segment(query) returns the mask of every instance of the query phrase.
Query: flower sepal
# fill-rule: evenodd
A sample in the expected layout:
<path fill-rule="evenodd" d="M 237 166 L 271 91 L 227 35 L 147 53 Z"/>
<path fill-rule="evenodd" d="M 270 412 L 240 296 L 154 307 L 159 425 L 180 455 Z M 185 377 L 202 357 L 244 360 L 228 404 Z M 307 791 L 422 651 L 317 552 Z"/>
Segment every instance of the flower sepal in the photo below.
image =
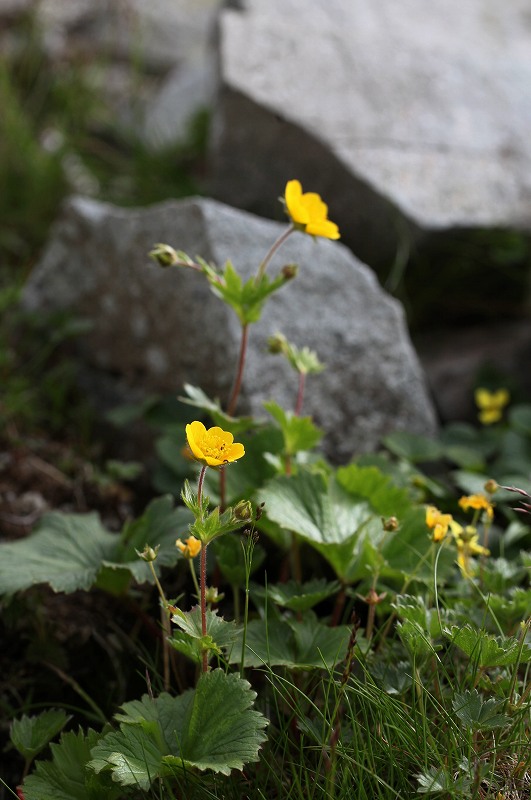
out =
<path fill-rule="evenodd" d="M 194 522 L 189 527 L 190 533 L 195 537 L 200 540 L 203 546 L 207 545 L 215 539 L 225 534 L 232 532 L 241 528 L 243 523 L 241 518 L 237 515 L 232 507 L 227 508 L 222 514 L 218 506 L 207 515 L 202 518 L 198 516 Z"/>
<path fill-rule="evenodd" d="M 197 494 L 191 489 L 189 481 L 185 479 L 181 495 L 183 502 L 196 518 L 205 515 L 208 509 L 209 503 L 209 497 L 202 497 L 199 504 Z"/>

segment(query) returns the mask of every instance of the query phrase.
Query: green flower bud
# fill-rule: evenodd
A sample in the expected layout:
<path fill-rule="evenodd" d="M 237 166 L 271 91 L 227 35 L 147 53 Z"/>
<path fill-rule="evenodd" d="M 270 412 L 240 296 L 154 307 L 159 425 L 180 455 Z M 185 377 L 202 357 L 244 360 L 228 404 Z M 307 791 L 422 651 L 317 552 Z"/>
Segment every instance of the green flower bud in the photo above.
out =
<path fill-rule="evenodd" d="M 136 551 L 137 555 L 142 559 L 147 562 L 152 562 L 156 560 L 160 546 L 159 544 L 154 548 L 146 544 L 144 549 L 142 552 Z"/>
<path fill-rule="evenodd" d="M 281 273 L 285 280 L 291 280 L 297 276 L 298 272 L 298 265 L 293 263 L 282 266 Z"/>
<path fill-rule="evenodd" d="M 158 265 L 164 268 L 175 265 L 179 261 L 177 253 L 174 248 L 169 245 L 162 243 L 157 243 L 150 252 L 149 255 Z"/>
<path fill-rule="evenodd" d="M 247 522 L 251 520 L 253 516 L 252 505 L 249 500 L 241 500 L 234 506 L 233 510 L 233 514 L 235 518 L 243 522 Z"/>

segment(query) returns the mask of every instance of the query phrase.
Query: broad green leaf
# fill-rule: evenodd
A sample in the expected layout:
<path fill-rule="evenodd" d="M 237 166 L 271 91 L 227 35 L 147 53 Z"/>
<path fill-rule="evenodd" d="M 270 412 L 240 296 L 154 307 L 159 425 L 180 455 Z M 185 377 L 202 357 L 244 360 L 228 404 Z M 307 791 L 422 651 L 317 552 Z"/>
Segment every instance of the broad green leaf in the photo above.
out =
<path fill-rule="evenodd" d="M 258 500 L 265 503 L 265 509 L 268 517 L 285 529 L 293 531 L 321 552 L 336 571 L 337 576 L 345 581 L 349 579 L 349 568 L 356 539 L 358 539 L 363 527 L 375 523 L 381 529 L 381 520 L 373 514 L 367 500 L 355 501 L 333 480 L 326 482 L 322 476 L 305 472 L 301 472 L 294 476 L 282 476 L 271 481 L 258 494 Z"/>
<path fill-rule="evenodd" d="M 13 721 L 10 732 L 11 741 L 18 751 L 27 759 L 33 759 L 62 729 L 71 718 L 63 710 L 51 709 L 43 712 L 37 716 L 29 717 L 25 715 Z"/>
<path fill-rule="evenodd" d="M 40 583 L 48 583 L 54 591 L 72 592 L 81 589 L 88 590 L 95 582 L 104 561 L 112 561 L 118 546 L 118 535 L 110 533 L 104 529 L 97 514 L 66 514 L 54 512 L 44 516 L 34 534 L 24 539 L 0 545 L 0 594 L 12 593 Z"/>
<path fill-rule="evenodd" d="M 375 513 L 384 517 L 395 516 L 400 520 L 411 507 L 411 500 L 407 491 L 394 485 L 388 476 L 375 467 L 361 467 L 355 464 L 339 468 L 336 473 L 337 481 L 352 497 L 367 499 Z"/>
<path fill-rule="evenodd" d="M 509 409 L 508 416 L 509 421 L 512 426 L 519 431 L 531 437 L 531 404 L 522 404 L 513 406 Z"/>
<path fill-rule="evenodd" d="M 184 767 L 194 767 L 201 770 L 209 769 L 228 775 L 232 769 L 242 770 L 245 763 L 258 760 L 258 752 L 265 739 L 266 718 L 251 708 L 256 695 L 248 683 L 235 674 L 227 674 L 220 669 L 201 675 L 196 688 L 176 697 L 164 693 L 154 700 L 146 696 L 140 700 L 125 704 L 117 719 L 121 722 L 120 729 L 104 737 L 92 752 L 93 758 L 89 765 L 96 773 L 111 771 L 114 780 L 125 786 L 135 785 L 146 791 L 157 778 L 171 775 Z"/>
<path fill-rule="evenodd" d="M 322 431 L 315 426 L 310 417 L 302 417 L 284 409 L 275 402 L 265 402 L 264 406 L 277 422 L 282 432 L 284 440 L 284 450 L 287 456 L 292 456 L 301 451 L 312 450 L 319 442 L 322 437 Z"/>
<path fill-rule="evenodd" d="M 432 639 L 439 637 L 442 633 L 436 608 L 427 607 L 422 597 L 415 597 L 408 595 L 397 595 L 394 603 L 391 604 L 396 611 L 398 618 L 403 621 L 408 620 L 419 625 L 425 634 Z"/>
<path fill-rule="evenodd" d="M 279 605 L 297 612 L 306 612 L 318 603 L 326 599 L 340 590 L 340 584 L 336 581 L 328 582 L 324 577 L 300 584 L 292 580 L 285 583 L 264 587 L 254 584 L 252 588 L 253 595 L 262 598 L 268 598 Z"/>
<path fill-rule="evenodd" d="M 402 431 L 397 431 L 384 438 L 383 443 L 391 452 L 414 463 L 426 461 L 433 461 L 439 459 L 443 454 L 443 449 L 439 441 L 417 434 L 413 434 Z"/>
<path fill-rule="evenodd" d="M 286 621 L 271 617 L 267 619 L 252 620 L 247 626 L 245 666 L 260 667 L 265 665 L 272 666 L 283 666 L 293 669 L 302 669 L 306 670 L 326 667 L 331 669 L 344 658 L 351 631 L 346 625 L 332 628 L 322 624 L 312 612 L 307 612 L 301 620 Z M 241 640 L 234 646 L 230 659 L 230 663 L 239 663 L 241 659 Z"/>
<path fill-rule="evenodd" d="M 70 732 L 62 735 L 59 744 L 51 744 L 52 759 L 48 761 L 37 761 L 34 772 L 24 780 L 23 789 L 25 800 L 100 800 L 104 797 L 108 800 L 114 800 L 122 795 L 121 790 L 106 777 L 99 778 L 85 769 L 90 757 L 90 752 L 98 740 L 100 735 L 91 730 L 85 735 L 81 730 L 77 733 Z"/>
<path fill-rule="evenodd" d="M 454 626 L 443 631 L 445 635 L 470 658 L 482 668 L 489 667 L 514 665 L 519 659 L 523 664 L 531 660 L 531 648 L 525 644 L 520 654 L 520 642 L 514 637 L 497 637 L 487 634 L 483 631 L 477 630 L 468 625 L 460 627 Z"/>
<path fill-rule="evenodd" d="M 454 710 L 461 721 L 465 726 L 477 729 L 489 730 L 497 727 L 501 727 L 510 722 L 510 717 L 497 711 L 506 703 L 505 699 L 496 699 L 492 698 L 485 700 L 479 695 L 478 690 L 474 690 L 456 694 L 453 699 L 452 704 Z"/>
<path fill-rule="evenodd" d="M 116 593 L 124 589 L 133 576 L 138 582 L 153 581 L 148 565 L 137 556 L 136 549 L 142 550 L 145 544 L 152 546 L 161 545 L 156 565 L 174 565 L 180 557 L 174 543 L 179 530 L 186 529 L 191 516 L 184 508 L 174 509 L 171 497 L 162 497 L 152 502 L 140 518 L 126 526 L 121 536 L 107 531 L 96 514 L 66 514 L 54 512 L 43 517 L 35 533 L 22 540 L 0 545 L 0 594 L 20 591 L 40 583 L 48 583 L 54 591 L 71 592 L 81 589 L 87 590 L 96 584 Z"/>

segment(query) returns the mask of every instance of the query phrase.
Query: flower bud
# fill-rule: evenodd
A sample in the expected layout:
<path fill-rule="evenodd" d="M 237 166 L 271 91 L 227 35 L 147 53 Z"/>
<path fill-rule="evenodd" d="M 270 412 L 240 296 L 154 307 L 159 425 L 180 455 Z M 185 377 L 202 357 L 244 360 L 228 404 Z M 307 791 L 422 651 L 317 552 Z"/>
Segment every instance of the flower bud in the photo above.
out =
<path fill-rule="evenodd" d="M 142 552 L 136 551 L 137 555 L 142 559 L 147 562 L 152 562 L 156 560 L 160 546 L 159 544 L 154 548 L 146 544 L 144 549 Z"/>
<path fill-rule="evenodd" d="M 281 270 L 281 274 L 285 280 L 291 280 L 297 276 L 298 272 L 298 264 L 291 263 L 283 266 Z"/>
<path fill-rule="evenodd" d="M 399 522 L 396 516 L 392 516 L 386 519 L 382 517 L 382 523 L 384 531 L 388 532 L 392 532 L 397 530 L 399 526 Z"/>
<path fill-rule="evenodd" d="M 253 516 L 252 505 L 249 500 L 241 500 L 234 506 L 233 510 L 233 514 L 235 518 L 243 522 L 247 522 L 251 520 Z"/>
<path fill-rule="evenodd" d="M 201 541 L 192 535 L 183 542 L 179 537 L 175 542 L 176 546 L 183 556 L 184 557 L 190 560 L 197 556 L 201 550 Z"/>
<path fill-rule="evenodd" d="M 489 479 L 484 485 L 484 487 L 485 491 L 489 494 L 494 494 L 499 488 L 499 486 L 497 482 L 493 479 Z"/>
<path fill-rule="evenodd" d="M 272 354 L 280 354 L 284 352 L 286 348 L 287 341 L 284 335 L 280 333 L 277 333 L 267 339 L 268 351 Z"/>
<path fill-rule="evenodd" d="M 175 265 L 179 260 L 175 249 L 169 245 L 162 243 L 157 243 L 150 252 L 149 255 L 158 265 L 164 268 Z"/>
<path fill-rule="evenodd" d="M 224 597 L 224 593 L 219 593 L 217 587 L 207 587 L 205 594 L 205 600 L 207 604 L 215 604 L 221 601 Z"/>

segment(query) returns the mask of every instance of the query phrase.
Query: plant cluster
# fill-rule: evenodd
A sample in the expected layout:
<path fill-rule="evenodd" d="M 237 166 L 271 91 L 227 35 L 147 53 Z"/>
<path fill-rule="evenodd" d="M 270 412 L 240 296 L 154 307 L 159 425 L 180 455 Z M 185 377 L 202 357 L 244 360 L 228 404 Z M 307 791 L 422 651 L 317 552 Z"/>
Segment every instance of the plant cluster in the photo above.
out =
<path fill-rule="evenodd" d="M 96 514 L 48 514 L 29 538 L 0 545 L 0 589 L 4 614 L 11 614 L 16 599 L 44 584 L 57 593 L 100 594 L 113 609 L 127 605 L 139 620 L 128 646 L 143 669 L 143 696 L 121 700 L 111 719 L 76 680 L 61 673 L 80 698 L 94 727 L 74 727 L 66 707 L 37 711 L 30 694 L 17 712 L 12 705 L 11 745 L 22 757 L 19 796 L 29 800 L 92 800 L 98 798 L 376 798 L 529 798 L 531 618 L 529 497 L 531 470 L 531 406 L 507 407 L 509 396 L 480 391 L 477 396 L 483 427 L 452 425 L 435 440 L 400 432 L 387 436 L 383 450 L 335 468 L 317 450 L 322 433 L 303 412 L 306 379 L 323 368 L 315 352 L 278 334 L 269 341 L 270 349 L 288 360 L 294 371 L 293 410 L 266 402 L 267 419 L 237 416 L 249 335 L 273 295 L 298 276 L 293 264 L 271 276 L 273 258 L 287 237 L 297 232 L 336 240 L 340 234 L 321 198 L 290 180 L 283 195 L 289 225 L 246 282 L 231 261 L 220 267 L 159 242 L 151 253 L 162 269 L 193 269 L 236 314 L 241 326 L 241 344 L 232 391 L 225 405 L 188 385 L 180 407 L 186 421 L 165 423 L 157 448 L 162 465 L 155 479 L 166 492 L 117 534 L 107 530 Z M 152 587 L 158 600 L 157 648 L 144 647 L 138 628 L 152 629 Z"/>

